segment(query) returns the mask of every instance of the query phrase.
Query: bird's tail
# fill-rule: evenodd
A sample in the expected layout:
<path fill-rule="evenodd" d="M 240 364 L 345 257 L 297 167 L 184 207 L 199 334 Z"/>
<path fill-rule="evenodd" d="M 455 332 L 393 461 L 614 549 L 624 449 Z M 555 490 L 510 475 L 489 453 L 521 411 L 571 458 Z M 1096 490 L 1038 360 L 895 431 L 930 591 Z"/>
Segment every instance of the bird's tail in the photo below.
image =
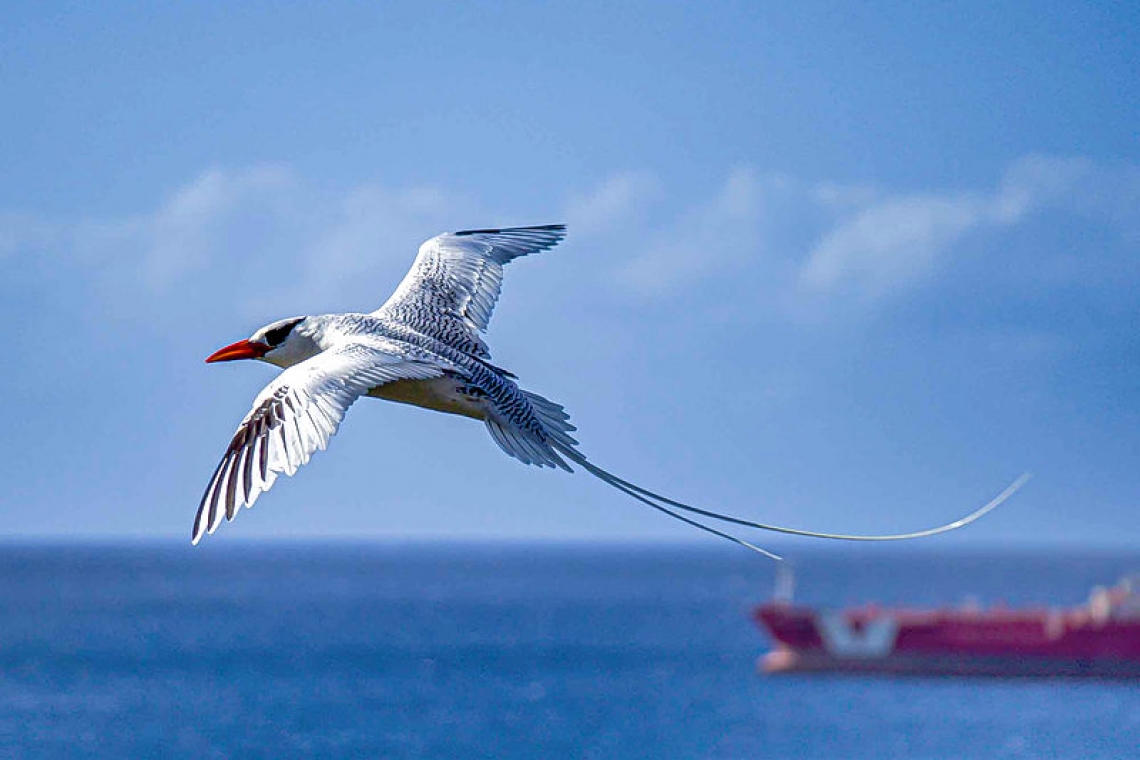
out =
<path fill-rule="evenodd" d="M 577 448 L 577 442 L 569 433 L 575 430 L 562 406 L 535 394 L 523 391 L 548 434 L 545 441 L 532 440 L 516 431 L 504 440 L 504 434 L 487 421 L 493 437 L 506 452 L 528 463 L 561 467 L 570 471 L 567 461 L 577 465 L 604 482 L 638 501 L 680 521 L 776 560 L 783 559 L 768 550 L 679 513 L 678 511 L 745 527 L 792 535 L 835 540 L 856 541 L 899 541 L 931 536 L 952 531 L 974 522 L 995 509 L 1014 495 L 1032 476 L 1025 472 L 988 503 L 961 518 L 939 526 L 908 533 L 872 535 L 829 533 L 784 527 L 744 519 L 704 509 L 678 501 L 639 486 L 591 463 Z"/>
<path fill-rule="evenodd" d="M 601 480 L 634 498 L 675 518 L 777 560 L 782 559 L 778 555 L 672 511 L 662 505 L 667 505 L 681 511 L 732 524 L 779 533 L 825 539 L 851 541 L 899 541 L 925 537 L 953 531 L 974 522 L 995 509 L 1015 494 L 1032 476 L 1025 472 L 993 499 L 978 509 L 954 521 L 935 527 L 907 533 L 875 535 L 829 533 L 784 527 L 744 519 L 700 508 L 663 496 L 625 480 L 589 462 L 579 451 L 558 449 L 566 458 Z"/>

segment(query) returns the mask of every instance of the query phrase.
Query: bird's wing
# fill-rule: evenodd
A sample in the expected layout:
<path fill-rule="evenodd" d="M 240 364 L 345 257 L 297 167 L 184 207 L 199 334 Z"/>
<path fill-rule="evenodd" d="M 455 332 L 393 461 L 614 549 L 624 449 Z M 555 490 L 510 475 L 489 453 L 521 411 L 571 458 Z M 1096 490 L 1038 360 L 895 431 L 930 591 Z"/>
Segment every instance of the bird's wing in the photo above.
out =
<path fill-rule="evenodd" d="M 513 259 L 552 248 L 565 237 L 565 225 L 463 231 L 439 235 L 422 244 L 412 267 L 388 301 L 373 314 L 399 321 L 452 347 L 486 358 L 489 354 L 478 334 L 486 328 L 500 292 L 504 265 Z"/>
<path fill-rule="evenodd" d="M 401 379 L 425 379 L 440 376 L 444 370 L 427 355 L 414 353 L 415 349 L 378 339 L 366 342 L 352 342 L 326 351 L 284 371 L 257 396 L 249 413 L 238 427 L 202 498 L 193 526 L 192 541 L 196 544 L 205 533 L 212 533 L 224 517 L 231 520 L 241 506 L 252 506 L 261 493 L 269 490 L 280 473 L 291 475 L 319 449 L 323 450 L 337 430 L 346 411 L 356 399 L 373 388 Z"/>

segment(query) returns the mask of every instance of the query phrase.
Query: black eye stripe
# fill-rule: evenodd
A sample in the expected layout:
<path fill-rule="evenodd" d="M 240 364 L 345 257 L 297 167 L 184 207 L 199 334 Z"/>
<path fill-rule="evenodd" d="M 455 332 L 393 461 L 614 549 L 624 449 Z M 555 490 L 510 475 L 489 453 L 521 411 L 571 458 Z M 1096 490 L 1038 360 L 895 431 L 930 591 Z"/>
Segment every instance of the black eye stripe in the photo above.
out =
<path fill-rule="evenodd" d="M 275 347 L 281 344 L 288 336 L 294 328 L 303 318 L 298 318 L 279 325 L 266 332 L 265 339 L 270 346 Z"/>

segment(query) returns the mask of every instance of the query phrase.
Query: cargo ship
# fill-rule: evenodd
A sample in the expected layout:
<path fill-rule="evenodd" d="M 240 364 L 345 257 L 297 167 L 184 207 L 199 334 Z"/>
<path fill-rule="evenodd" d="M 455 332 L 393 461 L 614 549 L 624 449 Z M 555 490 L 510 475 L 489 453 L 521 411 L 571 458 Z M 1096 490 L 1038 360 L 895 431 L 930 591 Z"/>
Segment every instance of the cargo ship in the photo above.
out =
<path fill-rule="evenodd" d="M 837 611 L 794 604 L 786 592 L 754 609 L 754 619 L 775 641 L 775 648 L 760 659 L 759 668 L 766 673 L 836 672 L 897 675 L 1043 677 L 1140 678 L 1140 575 L 1126 578 L 1110 588 L 1094 587 L 1085 604 L 1070 608 L 984 608 L 976 604 L 934 609 L 887 608 L 871 605 Z"/>

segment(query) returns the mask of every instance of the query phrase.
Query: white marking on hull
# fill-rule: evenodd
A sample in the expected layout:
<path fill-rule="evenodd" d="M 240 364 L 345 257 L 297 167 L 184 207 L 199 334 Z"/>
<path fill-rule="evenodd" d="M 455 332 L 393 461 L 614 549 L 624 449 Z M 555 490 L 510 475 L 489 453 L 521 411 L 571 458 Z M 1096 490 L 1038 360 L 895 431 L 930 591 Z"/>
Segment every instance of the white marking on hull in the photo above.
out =
<path fill-rule="evenodd" d="M 898 631 L 898 622 L 890 618 L 884 617 L 866 621 L 857 629 L 848 622 L 841 613 L 824 612 L 819 615 L 816 626 L 826 650 L 835 657 L 856 658 L 875 658 L 887 656 L 893 649 Z"/>

